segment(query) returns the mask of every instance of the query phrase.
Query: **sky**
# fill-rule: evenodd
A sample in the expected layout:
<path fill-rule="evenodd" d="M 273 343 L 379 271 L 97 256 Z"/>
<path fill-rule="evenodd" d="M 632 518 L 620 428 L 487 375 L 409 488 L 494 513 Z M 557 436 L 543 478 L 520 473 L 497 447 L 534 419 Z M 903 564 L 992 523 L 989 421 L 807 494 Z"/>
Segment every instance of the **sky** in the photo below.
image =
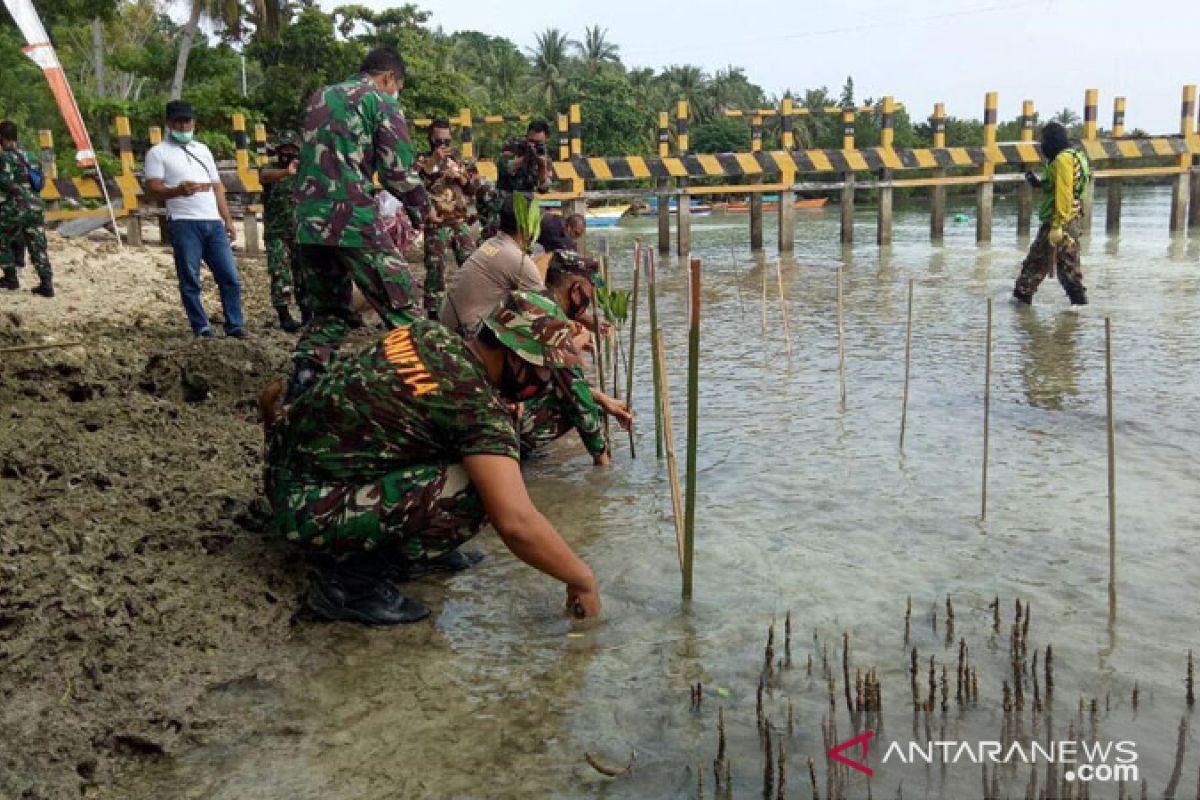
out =
<path fill-rule="evenodd" d="M 524 48 L 533 46 L 536 33 L 553 26 L 581 39 L 586 25 L 604 26 L 628 67 L 660 67 L 685 63 L 699 64 L 709 73 L 732 64 L 744 68 L 749 78 L 773 94 L 825 85 L 835 96 L 849 74 L 854 78 L 857 100 L 891 94 L 917 119 L 927 118 L 936 102 L 945 102 L 949 115 L 982 118 L 985 92 L 998 91 L 1001 120 L 1018 117 L 1023 99 L 1032 99 L 1042 115 L 1069 107 L 1082 115 L 1085 89 L 1099 89 L 1099 123 L 1110 125 L 1114 95 L 1127 97 L 1127 125 L 1156 133 L 1177 133 L 1182 85 L 1200 83 L 1200 1 L 1180 0 L 1143 7 L 1128 0 L 929 0 L 923 3 L 883 1 L 768 0 L 609 0 L 585 4 L 577 2 L 499 3 L 494 0 L 415 0 L 444 31 L 475 30 L 508 38 Z M 356 0 L 376 9 L 396 5 L 386 0 Z M 335 0 L 321 0 L 327 10 L 342 4 Z"/>

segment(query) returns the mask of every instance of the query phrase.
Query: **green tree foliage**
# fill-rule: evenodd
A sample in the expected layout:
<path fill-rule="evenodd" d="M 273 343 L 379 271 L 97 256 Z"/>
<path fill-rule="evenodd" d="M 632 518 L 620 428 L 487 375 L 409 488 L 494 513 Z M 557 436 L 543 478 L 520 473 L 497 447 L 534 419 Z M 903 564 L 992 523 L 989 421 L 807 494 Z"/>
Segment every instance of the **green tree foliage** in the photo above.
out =
<path fill-rule="evenodd" d="M 231 154 L 229 115 L 240 111 L 250 124 L 264 120 L 272 131 L 298 127 L 307 98 L 320 87 L 353 75 L 369 49 L 383 45 L 397 47 L 410 67 L 402 102 L 409 117 L 455 116 L 466 107 L 476 116 L 528 114 L 554 122 L 573 102 L 582 105 L 582 144 L 587 154 L 654 154 L 659 111 L 669 112 L 672 130 L 677 100 L 686 99 L 690 107 L 690 148 L 696 152 L 746 151 L 750 145 L 750 118 L 725 116 L 727 111 L 778 107 L 779 97 L 770 97 L 736 65 L 709 72 L 694 64 L 676 64 L 661 69 L 625 67 L 618 45 L 600 25 L 585 25 L 577 42 L 570 31 L 551 28 L 538 33 L 528 51 L 505 38 L 478 31 L 444 32 L 429 25 L 429 13 L 410 3 L 380 10 L 364 5 L 345 5 L 328 12 L 311 0 L 189 0 L 182 8 L 207 15 L 211 25 L 195 25 L 181 93 L 196 106 L 201 137 L 222 157 Z M 188 26 L 171 20 L 166 0 L 39 0 L 37 5 L 51 33 L 90 128 L 101 146 L 115 115 L 130 116 L 137 150 L 145 146 L 148 127 L 162 124 L 162 109 L 171 92 Z M 68 169 L 73 152 L 41 72 L 20 51 L 22 38 L 5 16 L 0 19 L 0 111 L 23 127 L 26 147 L 37 147 L 36 129 L 51 128 L 59 145 L 60 169 Z M 842 118 L 825 109 L 873 104 L 857 97 L 852 76 L 834 97 L 826 87 L 785 93 L 809 113 L 792 118 L 798 148 L 841 148 Z M 928 146 L 933 139 L 930 124 L 900 109 L 895 115 L 894 140 L 898 147 Z M 479 154 L 494 157 L 502 140 L 523 134 L 524 123 L 477 125 L 474 136 Z M 980 121 L 950 117 L 946 124 L 950 145 L 979 145 L 984 138 Z M 856 115 L 856 143 L 865 148 L 880 143 L 880 110 Z M 780 147 L 780 118 L 766 117 L 763 127 L 765 149 Z M 1000 125 L 998 138 L 1009 141 L 1019 138 L 1020 124 L 1011 120 Z M 1067 110 L 1057 115 L 1078 134 L 1079 116 Z M 95 48 L 93 20 L 98 19 L 103 48 Z M 104 92 L 97 81 L 99 54 L 103 54 Z M 241 93 L 244 55 L 248 93 Z M 550 151 L 557 155 L 556 137 L 552 135 Z"/>
<path fill-rule="evenodd" d="M 706 153 L 746 152 L 750 149 L 751 133 L 749 126 L 744 119 L 717 118 L 707 122 L 699 123 L 690 129 L 690 147 L 694 152 Z"/>

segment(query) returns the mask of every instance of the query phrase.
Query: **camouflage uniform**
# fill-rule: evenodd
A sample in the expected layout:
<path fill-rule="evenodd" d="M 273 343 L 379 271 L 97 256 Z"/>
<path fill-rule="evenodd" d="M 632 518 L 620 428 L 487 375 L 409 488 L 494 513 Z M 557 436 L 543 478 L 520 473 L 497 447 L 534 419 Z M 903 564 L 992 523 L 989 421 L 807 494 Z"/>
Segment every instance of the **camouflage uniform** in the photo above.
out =
<path fill-rule="evenodd" d="M 589 384 L 581 368 L 577 366 L 563 371 L 561 378 L 553 383 L 553 390 L 524 403 L 519 430 L 522 456 L 528 456 L 574 429 L 578 431 L 583 444 L 591 455 L 597 456 L 607 451 L 607 444 L 603 430 L 604 412 L 595 401 Z"/>
<path fill-rule="evenodd" d="M 264 185 L 263 190 L 263 214 L 271 303 L 276 308 L 286 308 L 295 288 L 300 283 L 296 234 L 295 207 L 291 197 L 295 186 L 295 176 L 289 176 L 279 181 Z"/>
<path fill-rule="evenodd" d="M 7 276 L 11 274 L 14 278 L 17 262 L 15 250 L 22 243 L 42 283 L 49 283 L 52 278 L 52 269 L 48 255 L 43 206 L 40 196 L 33 190 L 29 178 L 30 161 L 26 155 L 17 149 L 0 150 L 0 267 Z"/>
<path fill-rule="evenodd" d="M 485 371 L 460 337 L 436 322 L 418 320 L 394 330 L 376 344 L 358 354 L 338 359 L 318 382 L 292 405 L 276 429 L 268 447 L 266 483 L 279 527 L 288 538 L 337 549 L 372 548 L 380 545 L 399 546 L 408 557 L 430 556 L 456 548 L 476 534 L 485 522 L 483 507 L 460 462 L 465 456 L 485 454 L 519 458 L 519 447 L 511 413 L 487 377 Z"/>
<path fill-rule="evenodd" d="M 444 176 L 445 163 L 434 163 L 434 154 L 425 154 L 419 165 L 430 207 L 438 216 L 437 223 L 427 217 L 424 228 L 424 304 L 431 317 L 435 316 L 445 293 L 445 257 L 448 249 L 453 249 L 457 265 L 461 266 L 478 245 L 470 226 L 475 218 L 470 212 L 468 198 L 476 195 L 481 181 L 473 165 L 464 165 L 454 152 L 447 160 L 456 161 L 465 179 L 465 183 Z"/>
<path fill-rule="evenodd" d="M 499 216 L 504 197 L 516 191 L 544 193 L 551 189 L 550 172 L 543 178 L 537 169 L 530 167 L 527 161 L 520 171 L 514 173 L 513 164 L 525 140 L 522 138 L 506 142 L 496 163 L 497 171 L 497 180 L 496 185 L 486 184 L 477 195 L 476 202 L 482 228 L 482 239 L 486 240 L 499 233 Z"/>
<path fill-rule="evenodd" d="M 302 292 L 314 315 L 298 342 L 293 359 L 323 363 L 329 362 L 348 330 L 353 286 L 357 285 L 389 329 L 409 323 L 417 316 L 413 307 L 414 286 L 403 256 L 396 251 L 378 216 L 374 200 L 376 172 L 381 185 L 419 215 L 424 213 L 425 197 L 420 177 L 409 171 L 415 158 L 401 108 L 393 97 L 378 90 L 368 76 L 360 75 L 339 84 L 331 85 L 315 93 L 307 105 L 295 192 Z"/>
<path fill-rule="evenodd" d="M 1073 303 L 1084 302 L 1086 294 L 1080 260 L 1079 241 L 1082 234 L 1082 203 L 1092 178 L 1087 158 L 1080 150 L 1069 148 L 1060 153 L 1046 167 L 1042 181 L 1045 195 L 1039 208 L 1040 228 L 1022 265 L 1022 270 L 1013 292 L 1027 303 L 1042 282 L 1056 267 L 1058 280 Z M 1061 228 L 1069 238 L 1056 247 L 1049 242 L 1050 231 Z"/>

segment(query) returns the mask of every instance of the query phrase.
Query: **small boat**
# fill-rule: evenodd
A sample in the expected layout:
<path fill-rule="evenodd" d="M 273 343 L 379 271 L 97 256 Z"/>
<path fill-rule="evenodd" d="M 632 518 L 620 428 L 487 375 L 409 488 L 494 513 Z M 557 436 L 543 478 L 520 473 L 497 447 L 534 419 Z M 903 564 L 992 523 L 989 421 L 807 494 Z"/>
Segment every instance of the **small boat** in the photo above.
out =
<path fill-rule="evenodd" d="M 693 198 L 689 203 L 690 213 L 694 216 L 706 216 L 712 213 L 713 206 Z M 639 213 L 646 215 L 652 215 L 657 213 L 657 197 L 652 196 L 648 198 Z M 676 198 L 672 198 L 669 204 L 669 211 L 673 213 L 678 210 L 678 202 Z"/>
<path fill-rule="evenodd" d="M 826 205 L 828 201 L 828 197 L 821 197 L 819 198 L 809 198 L 796 200 L 793 204 L 793 208 L 798 209 L 805 209 L 820 208 Z M 750 209 L 750 202 L 730 202 L 727 206 L 727 211 L 732 212 L 748 212 Z M 778 199 L 772 201 L 764 200 L 763 205 L 763 211 L 777 211 L 779 206 Z"/>
<path fill-rule="evenodd" d="M 630 204 L 616 205 L 601 206 L 587 209 L 586 216 L 588 227 L 609 227 L 617 225 L 619 221 L 630 209 Z"/>

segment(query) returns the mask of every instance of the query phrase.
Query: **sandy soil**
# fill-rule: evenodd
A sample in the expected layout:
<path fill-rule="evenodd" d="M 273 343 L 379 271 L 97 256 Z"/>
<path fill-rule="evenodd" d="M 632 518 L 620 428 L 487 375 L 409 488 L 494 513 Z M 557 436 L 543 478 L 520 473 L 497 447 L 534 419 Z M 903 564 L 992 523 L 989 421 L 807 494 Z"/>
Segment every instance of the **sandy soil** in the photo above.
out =
<path fill-rule="evenodd" d="M 193 340 L 178 300 L 170 252 L 158 246 L 120 252 L 110 239 L 66 241 L 51 234 L 58 297 L 49 301 L 21 292 L 0 292 L 0 349 L 19 345 L 79 342 L 71 346 L 0 354 L 0 729 L 0 798 L 116 797 L 121 775 L 200 743 L 235 734 L 241 717 L 198 710 L 206 693 L 265 675 L 279 681 L 301 669 L 319 668 L 325 655 L 292 642 L 304 572 L 301 558 L 271 535 L 261 494 L 261 434 L 253 401 L 260 386 L 285 371 L 292 338 L 279 330 L 268 302 L 265 266 L 258 260 L 240 258 L 251 339 Z M 207 275 L 205 306 L 215 316 L 221 307 Z"/>

